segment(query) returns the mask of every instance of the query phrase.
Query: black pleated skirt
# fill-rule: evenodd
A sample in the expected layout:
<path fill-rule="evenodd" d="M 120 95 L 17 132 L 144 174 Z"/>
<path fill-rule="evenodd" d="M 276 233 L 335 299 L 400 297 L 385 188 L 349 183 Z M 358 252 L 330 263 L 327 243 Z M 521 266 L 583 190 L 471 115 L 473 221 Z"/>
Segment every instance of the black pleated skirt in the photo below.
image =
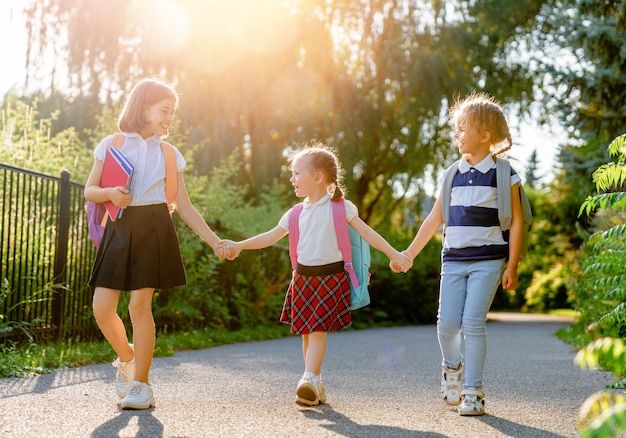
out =
<path fill-rule="evenodd" d="M 112 289 L 128 291 L 144 288 L 166 289 L 187 284 L 177 235 L 166 204 L 156 204 L 147 206 L 129 207 L 125 209 L 122 217 L 114 222 L 109 220 L 106 226 L 102 242 L 95 259 L 88 285 L 94 287 L 104 287 Z"/>

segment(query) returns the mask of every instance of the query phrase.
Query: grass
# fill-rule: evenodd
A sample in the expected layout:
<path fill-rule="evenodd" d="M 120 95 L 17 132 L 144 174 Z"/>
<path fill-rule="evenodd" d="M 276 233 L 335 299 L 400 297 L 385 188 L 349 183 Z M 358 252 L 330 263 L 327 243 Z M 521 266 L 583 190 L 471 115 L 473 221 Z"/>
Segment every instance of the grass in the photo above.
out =
<path fill-rule="evenodd" d="M 15 377 L 25 377 L 48 373 L 54 369 L 63 368 L 69 368 L 108 362 L 113 360 L 115 356 L 114 351 L 106 341 L 96 342 L 87 342 L 79 340 L 40 344 L 34 343 L 18 346 L 5 345 L 0 347 L 0 378 Z M 282 325 L 264 327 L 248 328 L 235 331 L 228 331 L 223 329 L 197 330 L 182 333 L 158 334 L 154 352 L 155 357 L 173 356 L 176 351 L 201 349 L 230 344 L 282 338 L 289 335 L 289 327 Z"/>
<path fill-rule="evenodd" d="M 580 312 L 577 311 L 573 309 L 553 309 L 555 310 L 551 310 L 548 312 L 550 315 L 563 316 L 567 316 L 577 318 L 580 316 Z"/>

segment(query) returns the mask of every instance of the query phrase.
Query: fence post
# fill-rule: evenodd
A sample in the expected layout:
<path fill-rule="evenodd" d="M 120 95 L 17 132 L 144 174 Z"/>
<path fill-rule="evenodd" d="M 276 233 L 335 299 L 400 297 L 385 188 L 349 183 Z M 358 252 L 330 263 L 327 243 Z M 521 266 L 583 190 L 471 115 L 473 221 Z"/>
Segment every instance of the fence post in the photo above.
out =
<path fill-rule="evenodd" d="M 65 293 L 66 289 L 66 273 L 69 235 L 70 209 L 70 175 L 69 171 L 65 170 L 61 172 L 61 180 L 59 190 L 59 205 L 57 225 L 54 270 L 54 288 L 55 292 L 53 296 L 52 307 L 52 321 L 56 329 L 57 339 L 61 339 L 63 331 Z"/>

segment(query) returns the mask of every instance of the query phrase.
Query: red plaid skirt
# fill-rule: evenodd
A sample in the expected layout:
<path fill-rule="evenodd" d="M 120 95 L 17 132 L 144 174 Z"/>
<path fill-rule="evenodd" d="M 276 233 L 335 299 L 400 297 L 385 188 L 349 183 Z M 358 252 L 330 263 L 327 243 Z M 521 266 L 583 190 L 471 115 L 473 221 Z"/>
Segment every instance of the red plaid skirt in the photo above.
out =
<path fill-rule="evenodd" d="M 294 273 L 286 295 L 280 318 L 280 322 L 291 325 L 291 334 L 306 334 L 317 331 L 329 332 L 351 326 L 350 295 L 350 287 L 349 278 L 345 271 L 335 274 L 320 276 L 305 276 Z"/>

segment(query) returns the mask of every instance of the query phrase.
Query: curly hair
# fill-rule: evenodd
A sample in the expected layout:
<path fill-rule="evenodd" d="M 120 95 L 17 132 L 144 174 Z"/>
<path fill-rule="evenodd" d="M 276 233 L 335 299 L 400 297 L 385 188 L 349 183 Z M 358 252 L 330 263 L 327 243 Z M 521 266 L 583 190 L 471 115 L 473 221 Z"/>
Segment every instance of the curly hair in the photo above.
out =
<path fill-rule="evenodd" d="M 508 151 L 512 146 L 512 140 L 508 125 L 501 105 L 492 97 L 486 93 L 478 92 L 473 92 L 461 100 L 457 100 L 450 109 L 450 117 L 454 120 L 463 120 L 471 124 L 476 126 L 481 130 L 490 132 L 492 142 L 492 154 L 496 156 Z M 507 143 L 496 151 L 495 147 L 503 142 Z"/>

